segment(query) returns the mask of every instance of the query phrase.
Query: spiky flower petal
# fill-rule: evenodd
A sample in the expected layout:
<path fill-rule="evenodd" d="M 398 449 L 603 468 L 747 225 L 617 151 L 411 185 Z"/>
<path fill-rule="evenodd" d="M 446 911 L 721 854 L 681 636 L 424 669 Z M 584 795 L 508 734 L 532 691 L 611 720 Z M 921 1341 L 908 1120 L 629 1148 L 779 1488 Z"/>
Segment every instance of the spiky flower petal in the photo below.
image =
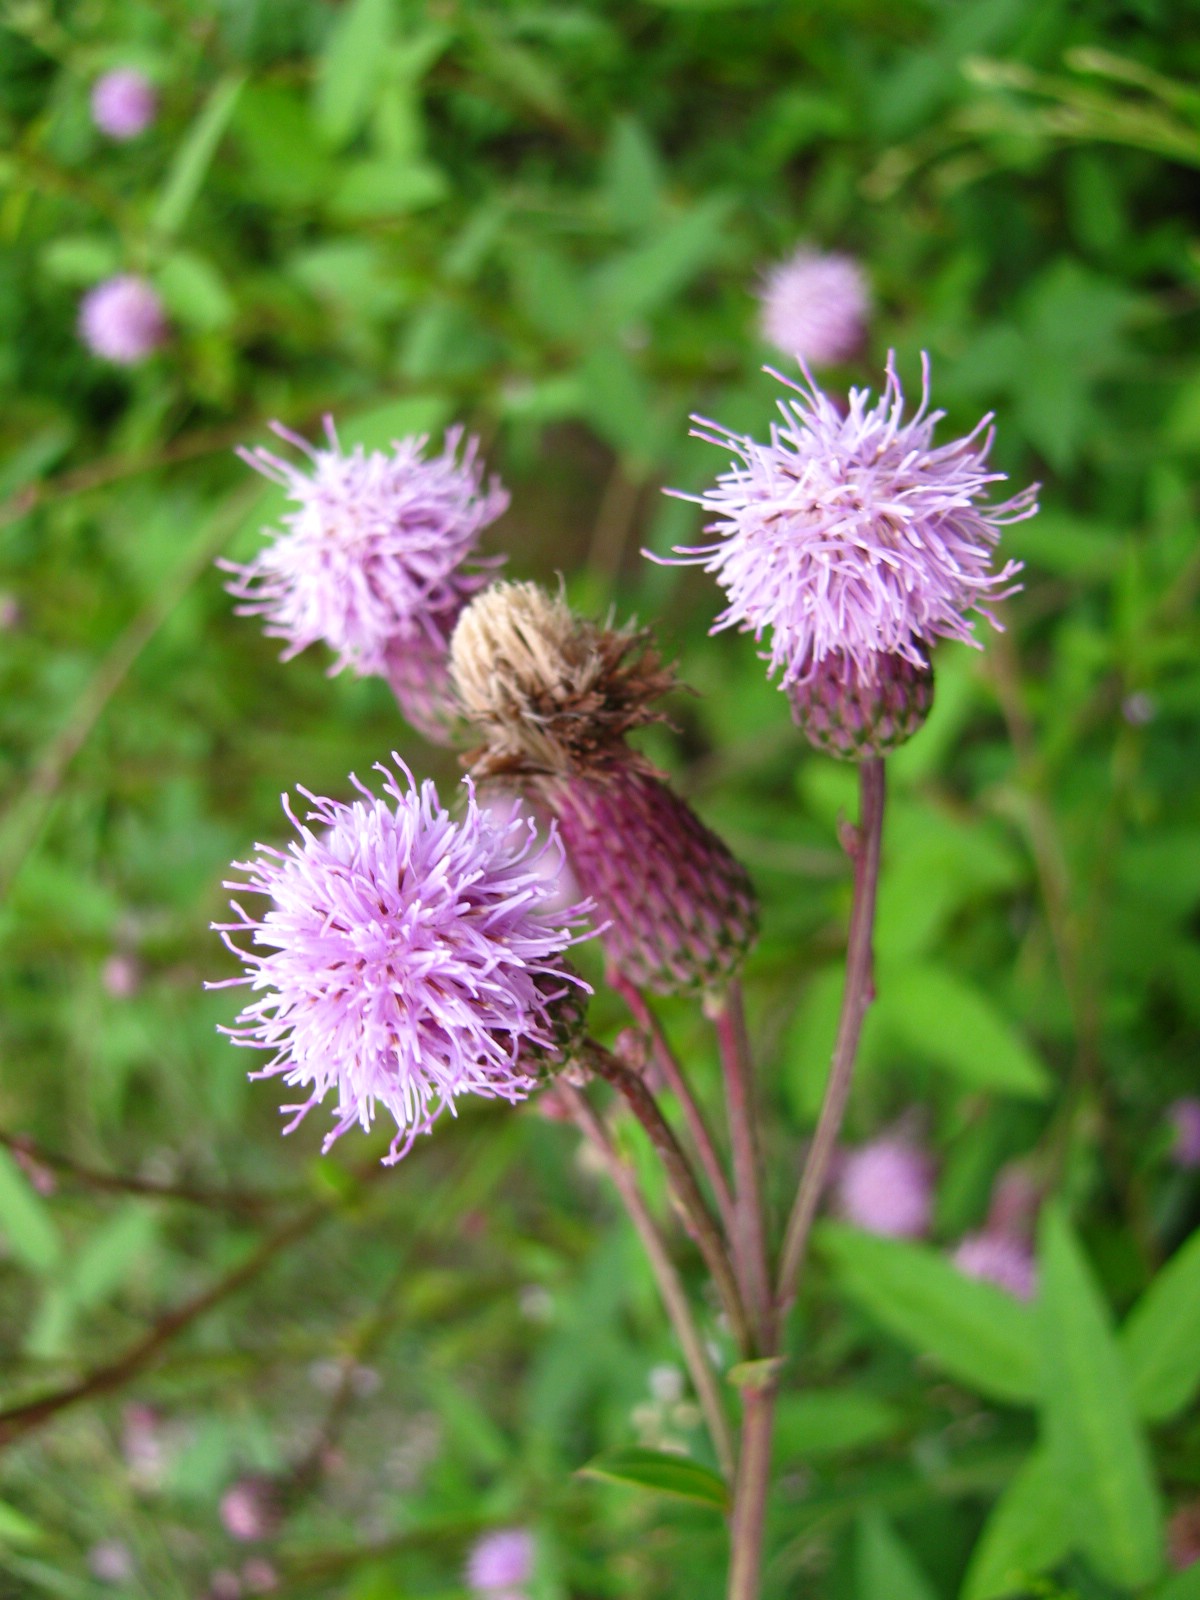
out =
<path fill-rule="evenodd" d="M 760 325 L 764 339 L 784 354 L 816 367 L 843 362 L 854 356 L 863 343 L 870 298 L 865 275 L 859 263 L 845 254 L 820 252 L 804 247 L 769 272 L 760 295 Z"/>
<path fill-rule="evenodd" d="M 307 1099 L 284 1109 L 295 1112 L 292 1128 L 333 1089 L 338 1113 L 325 1147 L 356 1123 L 369 1128 L 378 1104 L 391 1114 L 399 1128 L 387 1159 L 395 1161 L 464 1093 L 520 1101 L 537 1084 L 540 1058 L 558 1054 L 561 1014 L 576 1011 L 571 992 L 583 986 L 562 960 L 588 905 L 553 910 L 556 880 L 544 867 L 562 856 L 554 831 L 540 844 L 533 824 L 512 810 L 507 819 L 480 809 L 468 779 L 462 820 L 453 821 L 428 781 L 418 788 L 397 756 L 400 778 L 383 766 L 385 798 L 352 779 L 361 797 L 349 805 L 300 791 L 312 803 L 305 822 L 298 820 L 285 796 L 284 809 L 299 836 L 286 852 L 259 845 L 256 859 L 234 865 L 246 876 L 225 886 L 266 896 L 272 904 L 257 918 L 233 901 L 236 922 L 217 925 L 227 946 L 246 964 L 247 973 L 226 983 L 248 985 L 256 994 L 229 1031 L 236 1043 L 274 1053 L 257 1077 L 277 1075 L 311 1090 Z M 242 949 L 234 936 L 249 933 L 252 949 Z"/>
<path fill-rule="evenodd" d="M 441 454 L 426 457 L 426 437 L 396 440 L 390 452 L 341 449 L 331 418 L 326 420 L 327 448 L 316 448 L 276 423 L 273 431 L 308 457 L 309 471 L 261 448 L 240 453 L 247 463 L 284 488 L 297 509 L 286 514 L 270 542 L 249 565 L 221 564 L 235 576 L 229 591 L 242 601 L 239 614 L 263 616 L 267 634 L 285 640 L 285 661 L 319 640 L 335 652 L 332 673 L 348 668 L 359 676 L 380 675 L 391 683 L 402 706 L 424 730 L 444 736 L 450 714 L 445 665 L 449 637 L 465 602 L 487 583 L 497 560 L 476 557 L 480 534 L 505 511 L 510 497 L 494 477 L 485 486 L 475 439 L 463 443 L 462 429 L 449 430 Z"/>
<path fill-rule="evenodd" d="M 753 940 L 756 926 L 756 900 L 743 866 L 624 737 L 629 731 L 662 718 L 654 703 L 675 681 L 645 631 L 608 627 L 574 616 L 566 603 L 529 584 L 498 584 L 467 606 L 451 643 L 451 667 L 463 712 L 485 741 L 469 758 L 474 774 L 520 787 L 537 809 L 557 819 L 569 865 L 581 890 L 593 900 L 608 958 L 629 982 L 661 992 L 711 986 L 733 974 Z"/>
<path fill-rule="evenodd" d="M 1017 561 L 992 571 L 992 552 L 1004 526 L 1036 512 L 1035 487 L 995 506 L 984 502 L 990 486 L 1005 475 L 986 470 L 993 435 L 988 416 L 965 438 L 934 447 L 933 431 L 944 413 L 930 410 L 927 360 L 920 408 L 906 421 L 901 386 L 890 358 L 884 392 L 872 405 L 870 390 L 852 389 L 844 412 L 810 378 L 779 406 L 782 418 L 764 444 L 697 417 L 696 435 L 733 452 L 738 459 L 710 491 L 694 498 L 713 519 L 705 530 L 718 536 L 711 544 L 676 549 L 675 560 L 715 573 L 729 600 L 713 631 L 731 627 L 771 637 L 769 661 L 785 689 L 810 683 L 831 655 L 839 658 L 861 683 L 874 682 L 888 657 L 899 657 L 919 669 L 929 666 L 929 646 L 940 637 L 975 643 L 970 613 L 977 612 L 999 627 L 987 605 L 1014 592 Z"/>

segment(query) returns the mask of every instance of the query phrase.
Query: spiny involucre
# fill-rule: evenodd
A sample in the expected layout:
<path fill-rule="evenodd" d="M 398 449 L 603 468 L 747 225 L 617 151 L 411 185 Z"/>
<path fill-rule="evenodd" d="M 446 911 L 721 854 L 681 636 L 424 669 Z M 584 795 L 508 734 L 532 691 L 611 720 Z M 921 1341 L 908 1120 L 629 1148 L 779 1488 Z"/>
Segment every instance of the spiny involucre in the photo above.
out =
<path fill-rule="evenodd" d="M 248 564 L 220 563 L 235 576 L 228 589 L 241 601 L 240 614 L 262 616 L 267 634 L 285 640 L 284 660 L 321 640 L 335 653 L 331 673 L 348 668 L 359 676 L 380 675 L 389 681 L 406 715 L 422 731 L 444 742 L 451 713 L 445 660 L 449 637 L 466 600 L 486 584 L 498 561 L 476 556 L 481 534 L 508 507 L 509 495 L 494 477 L 485 484 L 476 441 L 451 428 L 439 455 L 427 455 L 425 436 L 394 441 L 391 452 L 341 449 L 332 420 L 326 419 L 326 448 L 318 448 L 276 423 L 272 430 L 308 457 L 301 467 L 262 448 L 239 452 L 247 463 L 285 489 L 296 509 L 285 514 L 267 546 Z"/>
<path fill-rule="evenodd" d="M 733 452 L 737 459 L 711 490 L 693 498 L 712 519 L 705 528 L 718 538 L 702 546 L 676 548 L 674 560 L 713 572 L 729 600 L 713 630 L 734 627 L 770 638 L 769 664 L 788 691 L 808 684 L 834 663 L 846 683 L 876 683 L 884 657 L 896 656 L 918 670 L 928 668 L 930 646 L 941 637 L 974 644 L 972 611 L 999 625 L 986 606 L 1014 592 L 1018 561 L 992 570 L 992 553 L 1004 526 L 1036 513 L 1036 485 L 995 506 L 985 501 L 991 485 L 1005 477 L 986 468 L 993 437 L 989 415 L 966 437 L 935 447 L 932 434 L 945 413 L 929 410 L 929 364 L 924 357 L 921 406 L 905 421 L 902 387 L 889 357 L 885 389 L 873 404 L 869 389 L 852 389 L 844 412 L 810 377 L 779 405 L 782 421 L 773 425 L 766 444 L 696 417 L 695 435 Z"/>
<path fill-rule="evenodd" d="M 863 343 L 870 298 L 864 271 L 854 258 L 838 253 L 823 253 L 804 246 L 768 273 L 760 294 L 760 326 L 764 339 L 784 354 L 816 367 L 849 360 Z"/>
<path fill-rule="evenodd" d="M 333 1089 L 337 1099 L 336 1121 L 325 1148 L 355 1123 L 367 1128 L 381 1105 L 398 1125 L 387 1160 L 398 1160 L 462 1094 L 521 1101 L 537 1084 L 540 1068 L 561 1053 L 565 1030 L 581 1018 L 580 983 L 562 959 L 589 907 L 554 908 L 555 875 L 544 866 L 562 855 L 554 830 L 541 844 L 531 823 L 514 812 L 506 819 L 480 809 L 468 779 L 462 818 L 451 819 L 430 781 L 418 787 L 397 756 L 399 777 L 383 765 L 384 798 L 352 779 L 361 797 L 348 805 L 300 790 L 312 807 L 301 822 L 284 796 L 284 808 L 298 835 L 286 852 L 259 844 L 256 859 L 234 865 L 245 877 L 225 884 L 232 890 L 263 895 L 271 904 L 256 918 L 234 901 L 235 922 L 215 925 L 247 971 L 214 987 L 245 984 L 255 993 L 229 1032 L 236 1043 L 274 1053 L 257 1077 L 278 1075 L 309 1090 L 308 1098 L 284 1109 L 296 1113 L 288 1132 Z M 249 934 L 249 950 L 235 940 Z"/>

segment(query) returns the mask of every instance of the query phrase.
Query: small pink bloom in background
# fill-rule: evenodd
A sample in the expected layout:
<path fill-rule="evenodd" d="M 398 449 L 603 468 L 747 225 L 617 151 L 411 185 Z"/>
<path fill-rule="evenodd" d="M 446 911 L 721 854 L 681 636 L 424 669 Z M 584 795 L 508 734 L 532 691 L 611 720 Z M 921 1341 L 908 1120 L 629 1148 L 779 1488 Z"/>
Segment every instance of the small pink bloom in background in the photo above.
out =
<path fill-rule="evenodd" d="M 135 1487 L 145 1491 L 153 1491 L 161 1488 L 167 1472 L 169 1453 L 164 1433 L 162 1416 L 152 1407 L 138 1403 L 131 1403 L 124 1408 L 122 1423 L 121 1449 Z"/>
<path fill-rule="evenodd" d="M 101 969 L 101 983 L 106 993 L 115 999 L 127 999 L 137 993 L 141 983 L 141 970 L 136 958 L 126 953 L 116 952 L 107 957 Z"/>
<path fill-rule="evenodd" d="M 116 1585 L 126 1583 L 133 1577 L 135 1568 L 132 1554 L 128 1546 L 120 1540 L 111 1539 L 98 1542 L 88 1552 L 88 1568 L 94 1578 L 99 1582 Z"/>
<path fill-rule="evenodd" d="M 0 591 L 0 632 L 8 632 L 17 628 L 22 620 L 22 612 L 21 607 L 15 596 L 5 591 Z"/>
<path fill-rule="evenodd" d="M 15 1162 L 38 1194 L 48 1196 L 55 1193 L 58 1186 L 56 1176 L 53 1169 L 40 1160 L 34 1152 L 35 1148 L 27 1137 L 18 1137 L 11 1145 L 11 1153 Z"/>
<path fill-rule="evenodd" d="M 815 367 L 843 362 L 854 356 L 863 345 L 871 300 L 863 268 L 851 256 L 835 253 L 826 254 L 802 247 L 787 261 L 774 267 L 768 274 L 760 293 L 760 327 L 764 339 L 778 350 Z"/>
<path fill-rule="evenodd" d="M 1032 1238 L 1042 1198 L 1042 1190 L 1027 1166 L 1020 1162 L 1012 1162 L 1002 1169 L 994 1183 L 985 1228 L 985 1232 L 1028 1240 Z"/>
<path fill-rule="evenodd" d="M 1186 1097 L 1175 1101 L 1169 1112 L 1169 1119 L 1173 1127 L 1175 1136 L 1171 1151 L 1172 1160 L 1181 1168 L 1190 1169 L 1200 1167 L 1200 1098 Z"/>
<path fill-rule="evenodd" d="M 154 122 L 159 99 L 154 87 L 143 74 L 133 68 L 117 68 L 105 74 L 95 82 L 91 94 L 91 113 L 96 127 L 110 138 L 122 142 L 135 138 Z"/>
<path fill-rule="evenodd" d="M 904 1138 L 886 1135 L 843 1155 L 839 1164 L 836 1193 L 837 1210 L 849 1221 L 870 1233 L 915 1239 L 927 1233 L 930 1225 L 933 1195 L 933 1169 L 928 1154 Z"/>
<path fill-rule="evenodd" d="M 255 1542 L 272 1538 L 280 1529 L 282 1517 L 277 1486 L 271 1478 L 255 1473 L 238 1480 L 222 1496 L 219 1507 L 221 1522 L 231 1538 L 243 1542 Z"/>
<path fill-rule="evenodd" d="M 265 1594 L 273 1592 L 279 1588 L 279 1576 L 271 1563 L 259 1557 L 248 1560 L 242 1567 L 242 1578 L 246 1591 L 251 1594 Z"/>
<path fill-rule="evenodd" d="M 533 1535 L 526 1529 L 512 1528 L 493 1531 L 478 1538 L 469 1555 L 466 1572 L 467 1585 L 473 1593 L 489 1600 L 521 1600 L 522 1592 L 532 1577 L 535 1548 Z"/>
<path fill-rule="evenodd" d="M 1019 1300 L 1028 1301 L 1035 1297 L 1037 1283 L 1034 1259 L 1028 1244 L 1016 1237 L 989 1230 L 965 1236 L 953 1253 L 953 1262 L 965 1276 L 993 1283 Z"/>
<path fill-rule="evenodd" d="M 213 1571 L 209 1579 L 208 1600 L 240 1600 L 243 1592 L 241 1580 L 235 1572 L 229 1569 L 221 1568 Z"/>
<path fill-rule="evenodd" d="M 123 274 L 101 282 L 84 296 L 80 306 L 78 329 L 81 339 L 95 355 L 119 365 L 134 365 L 141 362 L 163 343 L 167 336 L 167 323 L 162 301 L 150 283 L 137 275 Z"/>

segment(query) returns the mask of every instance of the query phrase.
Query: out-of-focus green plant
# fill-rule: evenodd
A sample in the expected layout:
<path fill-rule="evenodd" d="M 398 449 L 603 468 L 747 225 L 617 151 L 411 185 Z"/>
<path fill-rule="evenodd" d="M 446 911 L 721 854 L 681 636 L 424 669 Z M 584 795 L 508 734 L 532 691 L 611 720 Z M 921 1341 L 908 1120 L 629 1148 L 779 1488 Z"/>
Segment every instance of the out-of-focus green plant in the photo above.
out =
<path fill-rule="evenodd" d="M 694 1409 L 662 1374 L 673 1347 L 633 1239 L 564 1130 L 532 1114 L 474 1114 L 387 1176 L 372 1145 L 318 1161 L 312 1135 L 278 1141 L 273 1100 L 214 1031 L 230 1006 L 199 986 L 226 970 L 209 934 L 228 861 L 280 836 L 278 792 L 299 780 L 327 794 L 393 748 L 450 779 L 452 762 L 408 743 L 382 684 L 325 678 L 314 651 L 287 666 L 232 609 L 211 559 L 248 557 L 280 503 L 231 456 L 276 417 L 312 436 L 330 411 L 348 445 L 469 421 L 514 494 L 497 536 L 515 577 L 565 574 L 577 605 L 657 617 L 697 690 L 645 744 L 754 871 L 764 932 L 748 985 L 751 1027 L 764 1061 L 772 1168 L 812 1130 L 832 1041 L 849 890 L 836 819 L 853 808 L 852 773 L 802 750 L 748 640 L 706 635 L 713 608 L 705 583 L 636 560 L 696 535 L 695 511 L 657 490 L 707 482 L 711 451 L 685 437 L 692 410 L 761 433 L 775 398 L 755 332 L 755 283 L 803 238 L 865 261 L 878 307 L 858 378 L 875 384 L 889 346 L 908 375 L 928 347 L 951 428 L 997 408 L 1003 470 L 1044 481 L 1042 516 L 1010 531 L 1026 580 L 989 655 L 946 651 L 930 723 L 894 760 L 877 942 L 879 1002 L 866 1025 L 848 1132 L 858 1144 L 917 1106 L 938 1165 L 932 1245 L 876 1239 L 828 1224 L 795 1318 L 796 1363 L 781 1401 L 766 1592 L 853 1596 L 1141 1595 L 1187 1600 L 1183 1560 L 1200 1485 L 1194 1412 L 1199 1288 L 1196 1172 L 1173 1164 L 1167 1106 L 1194 1090 L 1200 1012 L 1196 465 L 1200 425 L 1193 123 L 1200 48 L 1176 7 L 1085 4 L 476 4 L 14 0 L 0 11 L 0 939 L 0 1235 L 5 1408 L 47 1407 L 3 1458 L 0 1567 L 10 1594 L 190 1596 L 262 1580 L 266 1560 L 294 1595 L 458 1594 L 472 1538 L 495 1525 L 536 1530 L 535 1598 L 719 1594 L 725 1535 L 711 1508 L 573 1476 L 598 1455 L 678 1447 L 707 1462 Z M 982 1224 L 996 1174 L 1022 1159 L 1057 1202 L 1043 1219 L 1040 1303 L 1023 1309 L 957 1277 L 944 1249 Z M 146 276 L 165 302 L 171 337 L 144 365 L 120 371 L 89 356 L 74 331 L 81 295 L 118 271 Z M 159 88 L 157 123 L 126 145 L 103 141 L 87 114 L 94 79 L 132 63 Z M 221 1525 L 220 1495 L 255 1473 L 295 1483 L 282 1530 L 242 1546 Z M 662 1020 L 704 1098 L 717 1091 L 716 1056 L 686 1010 L 667 1004 Z"/>

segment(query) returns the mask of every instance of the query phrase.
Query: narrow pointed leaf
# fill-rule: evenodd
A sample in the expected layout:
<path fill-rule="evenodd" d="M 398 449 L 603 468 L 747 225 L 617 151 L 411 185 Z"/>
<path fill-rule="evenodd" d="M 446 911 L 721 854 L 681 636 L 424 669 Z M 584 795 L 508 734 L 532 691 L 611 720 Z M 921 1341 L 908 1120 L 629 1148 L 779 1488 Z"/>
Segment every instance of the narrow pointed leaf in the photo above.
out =
<path fill-rule="evenodd" d="M 1123 1359 L 1105 1306 L 1081 1250 L 1059 1210 L 1051 1207 L 1044 1217 L 1040 1265 L 1041 1291 L 1038 1313 L 1041 1349 L 1044 1433 L 1070 1514 L 1074 1542 L 1105 1578 L 1132 1588 L 1150 1581 L 1161 1567 L 1161 1515 L 1147 1448 L 1136 1421 L 1132 1394 Z"/>
<path fill-rule="evenodd" d="M 864 1514 L 860 1521 L 857 1548 L 857 1593 L 861 1596 L 892 1600 L 937 1600 L 936 1592 L 897 1533 L 882 1513 L 875 1511 Z"/>
<path fill-rule="evenodd" d="M 712 1470 L 683 1456 L 637 1447 L 630 1447 L 604 1453 L 578 1470 L 580 1475 L 640 1487 L 707 1505 L 723 1511 L 728 1509 L 728 1491 L 722 1478 Z"/>
<path fill-rule="evenodd" d="M 961 1593 L 961 1600 L 996 1600 L 1034 1592 L 1037 1577 L 1058 1563 L 1070 1545 L 1069 1521 L 1052 1459 L 1041 1450 L 1030 1456 L 994 1505 L 973 1552 Z"/>
<path fill-rule="evenodd" d="M 1196 1231 L 1164 1266 L 1129 1315 L 1121 1331 L 1121 1343 L 1139 1416 L 1158 1422 L 1178 1413 L 1188 1404 L 1200 1382 L 1200 1230 Z"/>
<path fill-rule="evenodd" d="M 826 1224 L 820 1231 L 821 1249 L 833 1266 L 842 1287 L 864 1309 L 910 1347 L 932 1358 L 954 1378 L 983 1395 L 1011 1402 L 1032 1402 L 1037 1396 L 1037 1365 L 1035 1327 L 1030 1309 L 991 1284 L 967 1278 L 944 1257 L 927 1246 L 867 1234 L 842 1225 Z"/>

